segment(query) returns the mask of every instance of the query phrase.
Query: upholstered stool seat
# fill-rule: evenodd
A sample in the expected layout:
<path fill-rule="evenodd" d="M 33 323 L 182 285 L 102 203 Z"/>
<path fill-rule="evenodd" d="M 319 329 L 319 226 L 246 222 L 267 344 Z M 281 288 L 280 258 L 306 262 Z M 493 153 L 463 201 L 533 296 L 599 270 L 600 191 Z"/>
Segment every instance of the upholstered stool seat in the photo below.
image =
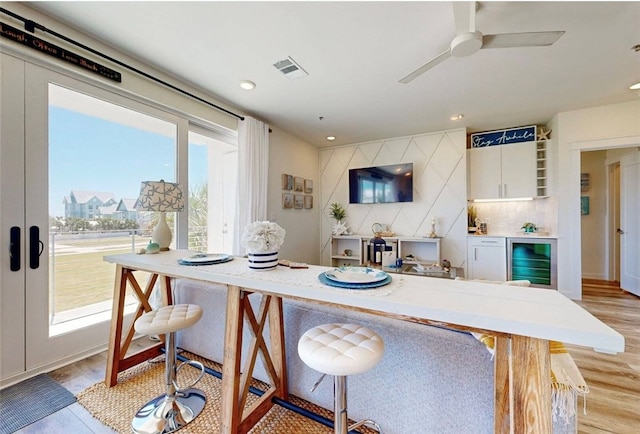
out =
<path fill-rule="evenodd" d="M 322 373 L 334 376 L 334 434 L 345 434 L 349 431 L 363 425 L 369 425 L 381 432 L 379 425 L 373 421 L 369 420 L 361 421 L 349 427 L 347 425 L 347 391 L 346 376 L 367 372 L 378 364 L 384 353 L 384 344 L 381 338 L 372 330 L 355 324 L 337 324 L 333 323 L 317 326 L 305 332 L 298 342 L 298 353 L 303 362 L 310 367 Z"/>
<path fill-rule="evenodd" d="M 147 335 L 157 335 L 171 333 L 191 326 L 198 322 L 202 316 L 203 312 L 200 306 L 192 304 L 181 304 L 177 305 L 171 305 L 162 307 L 156 310 L 151 311 L 139 317 L 135 324 L 135 328 L 137 332 Z"/>
<path fill-rule="evenodd" d="M 136 414 L 132 422 L 132 428 L 135 433 L 142 434 L 150 434 L 171 433 L 185 426 L 200 414 L 206 402 L 205 394 L 201 390 L 192 388 L 202 377 L 204 373 L 204 366 L 199 362 L 191 361 L 185 362 L 177 368 L 176 363 L 175 332 L 191 326 L 199 321 L 202 316 L 203 312 L 201 307 L 193 304 L 181 304 L 165 306 L 147 313 L 138 318 L 134 325 L 137 332 L 148 335 L 165 335 L 165 358 L 166 392 L 145 404 Z M 186 364 L 197 366 L 201 371 L 200 375 L 197 380 L 186 388 L 180 388 L 175 381 L 178 371 Z"/>

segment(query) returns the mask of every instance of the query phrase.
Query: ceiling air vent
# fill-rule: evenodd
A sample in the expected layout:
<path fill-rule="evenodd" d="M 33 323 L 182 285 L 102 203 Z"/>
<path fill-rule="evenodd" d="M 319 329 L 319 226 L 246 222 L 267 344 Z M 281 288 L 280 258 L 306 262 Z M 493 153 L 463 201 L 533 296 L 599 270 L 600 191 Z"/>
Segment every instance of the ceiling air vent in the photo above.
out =
<path fill-rule="evenodd" d="M 280 71 L 287 77 L 291 79 L 299 78 L 308 75 L 308 73 L 290 57 L 286 59 L 275 62 L 273 66 Z"/>

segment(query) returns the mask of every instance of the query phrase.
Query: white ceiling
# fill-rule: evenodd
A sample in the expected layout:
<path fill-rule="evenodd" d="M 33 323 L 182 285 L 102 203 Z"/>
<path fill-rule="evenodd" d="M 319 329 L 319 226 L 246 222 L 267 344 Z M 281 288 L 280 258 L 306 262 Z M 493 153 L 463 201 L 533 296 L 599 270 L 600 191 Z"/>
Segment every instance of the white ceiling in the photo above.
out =
<path fill-rule="evenodd" d="M 29 5 L 210 93 L 250 114 L 320 147 L 466 127 L 472 132 L 548 122 L 558 112 L 633 100 L 640 95 L 627 87 L 640 80 L 640 54 L 631 48 L 640 42 L 640 2 L 480 2 L 477 12 L 476 28 L 484 34 L 560 30 L 567 31 L 552 47 L 485 49 L 465 58 L 450 58 L 407 85 L 397 81 L 447 49 L 455 34 L 451 3 L 444 2 L 36 2 Z M 310 74 L 292 81 L 272 66 L 289 55 Z M 252 92 L 239 89 L 240 80 L 252 80 L 258 85 Z M 453 122 L 448 118 L 453 113 L 464 113 L 463 121 Z M 338 137 L 333 143 L 325 139 L 329 134 Z"/>

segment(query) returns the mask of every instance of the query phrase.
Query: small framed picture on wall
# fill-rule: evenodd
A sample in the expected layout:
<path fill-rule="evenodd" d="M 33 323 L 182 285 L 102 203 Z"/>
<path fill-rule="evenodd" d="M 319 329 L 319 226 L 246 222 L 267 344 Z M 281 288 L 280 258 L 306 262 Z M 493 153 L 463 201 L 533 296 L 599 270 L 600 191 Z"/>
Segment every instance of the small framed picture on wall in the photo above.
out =
<path fill-rule="evenodd" d="M 304 198 L 304 208 L 307 209 L 312 209 L 313 207 L 313 196 L 311 195 L 305 195 Z"/>
<path fill-rule="evenodd" d="M 282 208 L 285 209 L 292 209 L 294 205 L 293 194 L 291 193 L 283 193 L 282 196 Z"/>
<path fill-rule="evenodd" d="M 304 182 L 304 192 L 307 194 L 312 194 L 313 192 L 313 181 L 308 179 L 305 179 Z"/>
<path fill-rule="evenodd" d="M 589 196 L 581 196 L 581 215 L 589 215 L 590 211 L 590 209 Z"/>
<path fill-rule="evenodd" d="M 293 176 L 291 175 L 286 174 L 282 174 L 282 189 L 285 190 L 292 190 L 293 188 Z"/>
<path fill-rule="evenodd" d="M 301 177 L 294 177 L 294 191 L 297 192 L 303 192 L 304 190 L 304 179 Z"/>
<path fill-rule="evenodd" d="M 303 209 L 304 205 L 304 196 L 302 195 L 296 195 L 298 194 L 294 195 L 294 208 L 297 209 Z"/>

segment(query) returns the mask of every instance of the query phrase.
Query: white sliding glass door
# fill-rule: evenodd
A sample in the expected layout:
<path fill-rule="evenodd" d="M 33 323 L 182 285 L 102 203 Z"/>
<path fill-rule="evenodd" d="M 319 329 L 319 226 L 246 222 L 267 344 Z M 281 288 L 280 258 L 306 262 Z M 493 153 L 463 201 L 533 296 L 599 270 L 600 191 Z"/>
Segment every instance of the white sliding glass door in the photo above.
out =
<path fill-rule="evenodd" d="M 24 342 L 25 338 L 25 261 L 24 246 L 25 240 L 24 181 L 24 62 L 14 57 L 0 53 L 0 241 L 0 381 L 21 375 L 25 368 Z"/>
<path fill-rule="evenodd" d="M 114 275 L 113 265 L 105 263 L 101 258 L 106 254 L 134 251 L 146 245 L 155 216 L 138 214 L 133 206 L 142 180 L 177 181 L 179 136 L 186 143 L 188 124 L 186 120 L 85 83 L 3 54 L 2 63 L 2 152 L 0 156 L 2 254 L 2 278 L 0 321 L 1 379 L 5 380 L 24 372 L 37 370 L 76 359 L 104 348 L 108 338 Z M 11 241 L 20 241 L 20 248 L 7 253 Z M 174 214 L 167 216 L 171 226 L 175 218 Z"/>

